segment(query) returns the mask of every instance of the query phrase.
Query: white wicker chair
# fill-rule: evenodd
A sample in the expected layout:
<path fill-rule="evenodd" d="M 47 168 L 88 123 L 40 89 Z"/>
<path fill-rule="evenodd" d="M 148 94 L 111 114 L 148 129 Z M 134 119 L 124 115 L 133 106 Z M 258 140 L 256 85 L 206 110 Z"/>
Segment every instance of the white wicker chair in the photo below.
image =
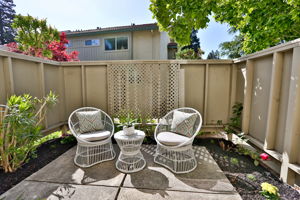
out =
<path fill-rule="evenodd" d="M 154 157 L 154 162 L 158 164 L 162 165 L 177 174 L 187 173 L 193 171 L 197 166 L 197 162 L 195 158 L 194 153 L 192 146 L 193 141 L 200 129 L 202 124 L 202 118 L 199 112 L 193 108 L 189 108 L 185 107 L 186 108 L 179 108 L 171 111 L 160 121 L 155 130 L 155 134 L 154 134 L 157 145 L 156 153 Z M 191 136 L 190 137 L 184 136 L 171 132 L 171 126 L 173 118 L 173 114 L 175 110 L 187 113 L 196 113 L 197 117 L 193 127 L 191 130 L 187 130 Z M 163 141 L 157 136 L 161 133 L 165 134 L 165 141 Z"/>
<path fill-rule="evenodd" d="M 81 167 L 89 167 L 94 165 L 98 163 L 114 159 L 116 155 L 112 145 L 111 138 L 114 133 L 114 127 L 112 119 L 104 112 L 99 109 L 91 107 L 84 107 L 73 111 L 69 118 L 68 122 L 71 133 L 75 136 L 78 142 L 77 147 L 76 154 L 74 160 L 75 164 Z M 79 122 L 78 118 L 76 114 L 78 112 L 83 112 L 85 111 L 100 111 L 101 115 L 101 120 L 104 126 L 104 131 L 109 131 L 110 133 L 105 132 L 107 135 L 103 138 L 99 139 L 91 139 L 95 133 L 92 132 L 87 134 L 86 133 L 82 134 L 80 131 Z"/>

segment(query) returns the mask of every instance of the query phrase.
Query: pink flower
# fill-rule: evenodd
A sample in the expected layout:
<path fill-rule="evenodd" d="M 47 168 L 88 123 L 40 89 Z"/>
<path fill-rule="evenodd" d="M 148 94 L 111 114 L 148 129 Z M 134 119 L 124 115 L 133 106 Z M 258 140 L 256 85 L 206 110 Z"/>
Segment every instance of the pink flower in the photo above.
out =
<path fill-rule="evenodd" d="M 260 158 L 263 160 L 268 160 L 269 159 L 269 155 L 265 153 L 261 153 L 263 154 L 260 154 Z"/>

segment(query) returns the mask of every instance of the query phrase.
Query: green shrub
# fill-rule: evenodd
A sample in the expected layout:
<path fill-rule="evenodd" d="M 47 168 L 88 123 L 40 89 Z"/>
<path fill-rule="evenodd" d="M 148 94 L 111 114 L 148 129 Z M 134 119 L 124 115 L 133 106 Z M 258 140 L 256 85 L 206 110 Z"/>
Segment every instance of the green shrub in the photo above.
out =
<path fill-rule="evenodd" d="M 0 165 L 4 170 L 6 172 L 13 172 L 21 166 L 25 162 L 29 161 L 29 155 L 33 154 L 38 145 L 36 145 L 36 141 L 41 138 L 41 134 L 42 124 L 46 114 L 47 107 L 56 103 L 57 101 L 57 96 L 51 92 L 47 96 L 42 99 L 34 98 L 27 94 L 19 96 L 14 95 L 9 98 L 6 106 L 1 107 L 2 111 L 0 114 Z"/>
<path fill-rule="evenodd" d="M 178 52 L 176 54 L 176 59 L 202 59 L 202 54 L 204 54 L 204 52 L 200 49 L 198 49 L 198 52 L 195 52 L 194 49 L 187 49 L 189 48 L 182 50 L 178 50 Z"/>

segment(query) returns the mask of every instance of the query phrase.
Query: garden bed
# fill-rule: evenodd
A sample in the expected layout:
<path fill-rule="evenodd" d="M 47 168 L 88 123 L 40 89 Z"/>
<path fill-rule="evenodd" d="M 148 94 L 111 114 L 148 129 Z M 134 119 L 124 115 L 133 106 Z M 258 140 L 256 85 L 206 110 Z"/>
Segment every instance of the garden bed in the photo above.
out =
<path fill-rule="evenodd" d="M 255 167 L 253 160 L 248 156 L 241 155 L 233 150 L 229 151 L 224 151 L 219 145 L 219 141 L 222 141 L 228 144 L 230 142 L 223 140 L 213 139 L 201 139 L 195 138 L 194 144 L 206 147 L 206 148 L 230 181 L 242 198 L 246 200 L 262 200 L 266 199 L 260 194 L 261 187 L 261 183 L 267 182 L 276 186 L 279 190 L 280 195 L 282 200 L 300 200 L 300 193 L 293 188 L 291 186 L 280 181 L 278 177 L 273 174 L 267 169 L 260 165 Z"/>
<path fill-rule="evenodd" d="M 0 171 L 0 195 L 14 186 L 23 180 L 49 163 L 68 150 L 76 144 L 75 140 L 70 141 L 66 141 L 66 143 L 62 144 L 62 138 L 58 138 L 56 139 L 50 140 L 40 145 L 37 149 L 37 156 L 29 160 L 29 162 L 25 164 L 20 168 L 16 171 L 12 173 L 5 173 L 1 168 Z"/>

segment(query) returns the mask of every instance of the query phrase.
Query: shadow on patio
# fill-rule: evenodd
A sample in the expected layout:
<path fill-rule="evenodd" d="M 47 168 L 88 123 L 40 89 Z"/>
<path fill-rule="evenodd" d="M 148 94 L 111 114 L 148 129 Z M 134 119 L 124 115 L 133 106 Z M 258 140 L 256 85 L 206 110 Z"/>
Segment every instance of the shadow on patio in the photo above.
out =
<path fill-rule="evenodd" d="M 198 161 L 198 167 L 191 173 L 180 175 L 175 175 L 168 170 L 158 165 L 153 162 L 153 157 L 155 150 L 155 145 L 142 145 L 142 152 L 147 162 L 147 166 L 142 171 L 131 174 L 123 174 L 116 170 L 115 165 L 115 160 L 101 163 L 89 168 L 83 169 L 74 165 L 73 160 L 75 153 L 75 148 L 73 148 L 10 190 L 1 196 L 1 198 L 8 199 L 14 199 L 18 197 L 22 199 L 38 199 L 42 198 L 55 199 L 80 199 L 84 197 L 90 199 L 129 199 L 150 199 L 154 198 L 169 199 L 182 199 L 189 193 L 192 199 L 208 199 L 212 197 L 217 198 L 241 199 L 235 191 L 233 187 L 222 172 L 205 148 L 199 146 L 195 147 L 196 156 Z M 120 150 L 115 146 L 118 155 Z"/>

